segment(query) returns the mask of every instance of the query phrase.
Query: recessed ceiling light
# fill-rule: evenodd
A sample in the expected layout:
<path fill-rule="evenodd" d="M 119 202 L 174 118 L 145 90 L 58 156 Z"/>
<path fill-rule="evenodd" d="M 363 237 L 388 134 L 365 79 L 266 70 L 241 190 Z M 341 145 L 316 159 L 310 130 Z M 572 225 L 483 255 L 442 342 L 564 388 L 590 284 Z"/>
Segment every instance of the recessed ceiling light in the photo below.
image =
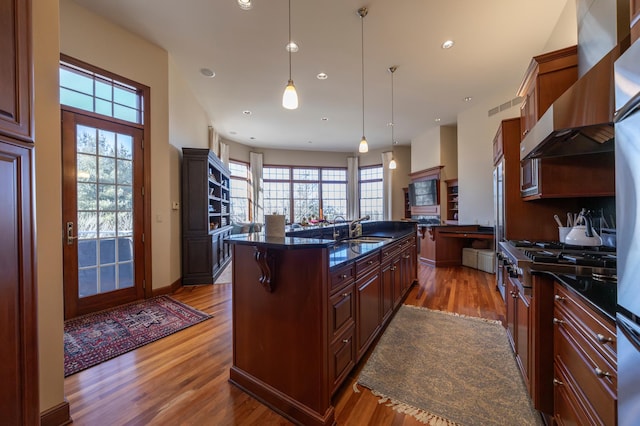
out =
<path fill-rule="evenodd" d="M 435 122 L 439 122 L 442 120 L 439 118 L 435 118 L 434 120 Z"/>
<path fill-rule="evenodd" d="M 201 74 L 206 77 L 211 78 L 215 77 L 215 72 L 208 68 L 201 68 L 200 71 Z"/>
<path fill-rule="evenodd" d="M 454 41 L 450 40 L 447 40 L 440 46 L 444 49 L 449 49 L 454 46 Z"/>
<path fill-rule="evenodd" d="M 322 72 L 318 74 L 317 75 L 317 79 L 321 80 L 325 80 L 329 77 L 328 76 L 326 73 Z"/>
<path fill-rule="evenodd" d="M 287 52 L 295 53 L 298 52 L 299 48 L 299 47 L 294 41 L 290 41 L 290 42 L 286 44 L 285 48 Z"/>
<path fill-rule="evenodd" d="M 312 144 L 312 141 L 308 141 L 308 144 Z"/>
<path fill-rule="evenodd" d="M 252 6 L 251 0 L 237 0 L 237 2 L 240 8 L 244 10 L 249 10 L 253 7 Z"/>
<path fill-rule="evenodd" d="M 472 97 L 470 96 L 468 96 L 463 99 L 465 100 L 463 101 L 468 102 L 472 100 Z"/>
<path fill-rule="evenodd" d="M 253 113 L 252 112 L 248 110 L 246 110 L 242 112 L 244 113 L 242 114 L 249 116 Z"/>
<path fill-rule="evenodd" d="M 255 140 L 256 138 L 252 136 L 251 135 L 250 140 Z"/>
<path fill-rule="evenodd" d="M 238 133 L 235 131 L 230 131 L 229 133 L 232 135 L 236 135 Z"/>
<path fill-rule="evenodd" d="M 328 117 L 322 117 L 321 120 L 324 121 L 328 121 L 329 120 Z"/>

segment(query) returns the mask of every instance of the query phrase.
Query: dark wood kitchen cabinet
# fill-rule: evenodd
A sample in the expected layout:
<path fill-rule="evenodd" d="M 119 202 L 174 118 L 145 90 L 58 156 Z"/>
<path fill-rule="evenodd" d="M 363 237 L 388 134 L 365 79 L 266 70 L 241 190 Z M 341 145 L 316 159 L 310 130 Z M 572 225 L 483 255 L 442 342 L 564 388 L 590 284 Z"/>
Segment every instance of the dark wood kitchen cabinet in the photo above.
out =
<path fill-rule="evenodd" d="M 639 39 L 640 39 L 640 0 L 630 0 L 630 11 L 631 21 L 630 19 L 631 27 L 631 41 L 632 43 Z"/>
<path fill-rule="evenodd" d="M 526 294 L 522 284 L 515 278 L 511 277 L 507 275 L 505 278 L 506 286 L 506 296 L 505 294 L 507 334 L 515 354 L 516 360 L 529 391 L 530 389 L 529 376 L 530 378 L 529 355 L 530 350 L 529 345 L 530 314 L 531 298 Z"/>
<path fill-rule="evenodd" d="M 182 285 L 212 284 L 231 260 L 230 249 L 223 240 L 231 234 L 230 213 L 230 172 L 218 158 L 209 149 L 183 148 L 182 173 L 182 280 Z"/>
<path fill-rule="evenodd" d="M 524 139 L 541 117 L 556 99 L 566 91 L 578 79 L 577 54 L 577 45 L 564 48 L 533 57 L 518 91 L 518 96 L 523 98 L 520 117 L 520 140 Z M 521 183 L 523 196 L 537 193 L 539 160 L 535 159 L 522 160 Z"/>
<path fill-rule="evenodd" d="M 37 319 L 37 291 L 35 265 L 35 219 L 33 170 L 34 162 L 33 107 L 32 103 L 33 89 L 32 81 L 33 67 L 31 55 L 31 2 L 27 0 L 0 0 L 0 99 L 0 206 L 0 303 L 2 315 L 0 357 L 0 423 L 14 425 L 40 425 L 39 398 Z"/>
<path fill-rule="evenodd" d="M 617 375 L 616 330 L 614 321 L 591 308 L 580 296 L 559 283 L 554 282 L 554 309 L 554 418 L 558 425 L 590 424 L 611 425 L 617 424 Z"/>

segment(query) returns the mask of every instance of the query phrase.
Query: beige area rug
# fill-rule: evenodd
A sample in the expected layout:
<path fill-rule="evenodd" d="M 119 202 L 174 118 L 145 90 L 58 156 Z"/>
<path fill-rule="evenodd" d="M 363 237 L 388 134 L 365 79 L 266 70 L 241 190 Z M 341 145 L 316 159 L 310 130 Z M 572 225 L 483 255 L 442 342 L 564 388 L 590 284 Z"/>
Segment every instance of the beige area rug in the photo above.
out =
<path fill-rule="evenodd" d="M 507 339 L 506 331 L 499 322 L 403 305 L 387 328 L 361 372 L 357 383 L 370 389 L 375 395 L 380 397 L 379 403 L 385 403 L 397 411 L 414 416 L 423 423 L 433 425 L 542 425 L 541 419 L 533 407 Z"/>
<path fill-rule="evenodd" d="M 214 284 L 228 284 L 232 282 L 232 262 L 229 262 L 229 263 L 215 281 Z"/>

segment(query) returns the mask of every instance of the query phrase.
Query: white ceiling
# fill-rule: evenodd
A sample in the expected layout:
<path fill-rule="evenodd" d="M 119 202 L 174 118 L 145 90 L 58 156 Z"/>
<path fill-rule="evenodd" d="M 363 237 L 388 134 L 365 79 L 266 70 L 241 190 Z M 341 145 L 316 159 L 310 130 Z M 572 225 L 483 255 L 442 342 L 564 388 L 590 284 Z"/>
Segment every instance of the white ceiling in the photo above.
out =
<path fill-rule="evenodd" d="M 398 68 L 394 75 L 394 138 L 402 145 L 409 145 L 411 140 L 432 126 L 455 124 L 458 113 L 473 106 L 475 102 L 509 86 L 516 90 L 533 55 L 541 53 L 567 1 L 548 0 L 292 0 L 292 38 L 301 48 L 292 55 L 292 75 L 301 102 L 298 110 L 286 110 L 281 105 L 282 94 L 288 79 L 288 54 L 285 49 L 288 38 L 288 0 L 253 0 L 253 9 L 243 12 L 233 0 L 74 0 L 79 4 L 166 49 L 208 114 L 212 124 L 221 137 L 255 147 L 350 152 L 356 151 L 362 134 L 361 19 L 355 12 L 364 5 L 370 10 L 364 19 L 365 115 L 365 133 L 371 149 L 391 147 L 391 75 L 387 69 L 395 64 Z M 211 68 L 217 75 L 207 79 L 199 72 L 200 68 Z M 453 49 L 445 50 L 440 46 L 447 38 L 456 41 Z M 320 72 L 328 73 L 328 79 L 321 81 L 315 77 Z"/>

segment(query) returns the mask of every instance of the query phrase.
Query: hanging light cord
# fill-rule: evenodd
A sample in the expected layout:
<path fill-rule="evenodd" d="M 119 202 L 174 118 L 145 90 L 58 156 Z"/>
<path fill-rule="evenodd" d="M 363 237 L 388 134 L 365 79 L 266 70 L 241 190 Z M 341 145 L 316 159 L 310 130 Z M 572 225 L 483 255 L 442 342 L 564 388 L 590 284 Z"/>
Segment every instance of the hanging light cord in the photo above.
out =
<path fill-rule="evenodd" d="M 394 67 L 390 67 L 391 75 L 391 121 L 392 141 L 392 146 L 395 144 L 394 135 L 395 120 L 394 119 L 394 74 L 395 70 Z"/>
<path fill-rule="evenodd" d="M 288 22 L 289 39 L 288 43 L 289 62 L 289 81 L 291 81 L 292 71 L 291 57 L 292 53 L 291 38 L 291 0 L 289 0 L 288 3 L 288 9 L 289 13 Z"/>
<path fill-rule="evenodd" d="M 362 54 L 361 57 L 362 91 L 362 130 L 363 138 L 364 140 L 365 130 L 365 96 L 364 89 L 365 85 L 364 80 L 364 17 L 366 14 L 361 16 L 361 50 Z"/>

